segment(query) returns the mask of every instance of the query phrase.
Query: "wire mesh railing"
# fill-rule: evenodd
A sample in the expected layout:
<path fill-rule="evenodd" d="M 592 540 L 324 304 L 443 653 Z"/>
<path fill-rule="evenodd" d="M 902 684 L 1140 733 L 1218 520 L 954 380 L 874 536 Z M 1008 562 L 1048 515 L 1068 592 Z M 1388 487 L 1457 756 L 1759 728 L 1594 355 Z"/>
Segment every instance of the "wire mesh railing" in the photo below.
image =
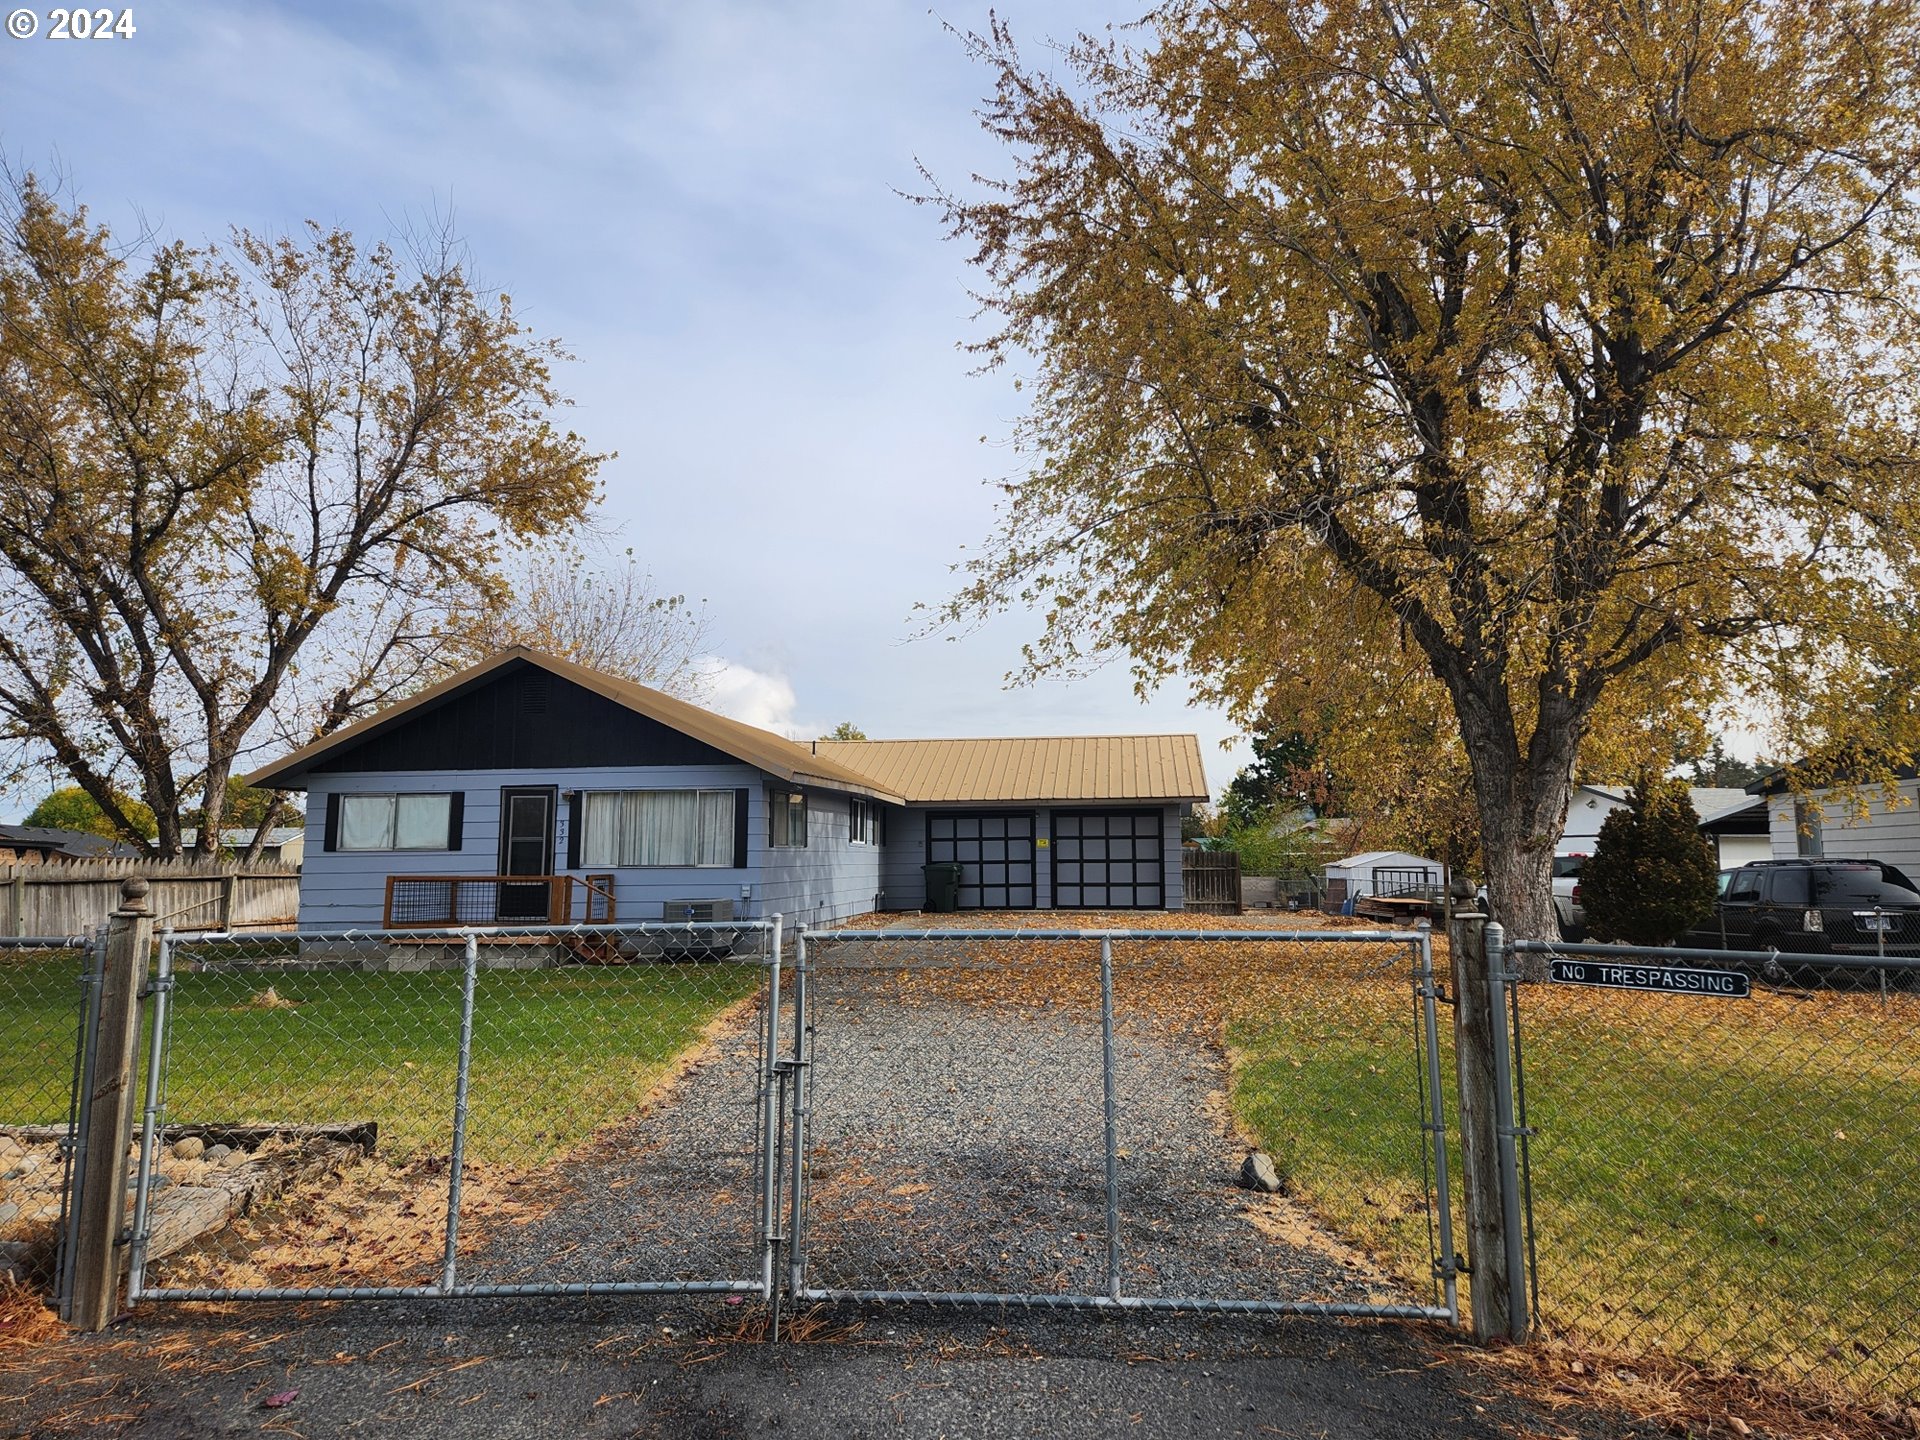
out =
<path fill-rule="evenodd" d="M 795 981 L 810 1047 L 798 1106 L 801 1161 L 791 1288 L 796 1299 L 1119 1310 L 1458 1318 L 1431 948 L 1425 932 L 1200 930 L 908 930 L 803 931 Z M 1269 1188 L 1245 1188 L 1251 1149 L 1261 1152 Z"/>
<path fill-rule="evenodd" d="M 1514 946 L 1520 983 L 1513 988 L 1540 1320 L 1584 1342 L 1621 1351 L 1654 1351 L 1860 1398 L 1910 1397 L 1920 1391 L 1920 1030 L 1920 960 L 1522 943 Z"/>
<path fill-rule="evenodd" d="M 155 980 L 158 1047 L 147 1055 L 130 1299 L 264 1299 L 674 1292 L 767 1294 L 771 1276 L 761 1138 L 769 1105 L 773 977 L 778 973 L 778 920 L 726 924 L 163 937 Z"/>

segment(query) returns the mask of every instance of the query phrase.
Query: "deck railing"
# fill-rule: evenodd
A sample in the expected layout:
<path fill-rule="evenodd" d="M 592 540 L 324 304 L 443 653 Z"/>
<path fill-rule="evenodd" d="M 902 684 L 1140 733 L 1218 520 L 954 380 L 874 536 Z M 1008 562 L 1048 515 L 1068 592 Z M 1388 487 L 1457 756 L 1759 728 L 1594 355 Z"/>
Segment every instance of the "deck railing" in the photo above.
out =
<path fill-rule="evenodd" d="M 606 924 L 617 920 L 612 874 L 581 876 L 436 876 L 388 875 L 382 928 L 395 929 L 507 924 Z"/>

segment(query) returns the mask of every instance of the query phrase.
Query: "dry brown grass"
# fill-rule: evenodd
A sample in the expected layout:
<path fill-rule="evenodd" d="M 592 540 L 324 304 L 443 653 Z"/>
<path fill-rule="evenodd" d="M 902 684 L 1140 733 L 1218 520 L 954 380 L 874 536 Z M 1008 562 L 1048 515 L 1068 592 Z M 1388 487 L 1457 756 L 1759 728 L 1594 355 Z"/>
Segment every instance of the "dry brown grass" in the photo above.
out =
<path fill-rule="evenodd" d="M 1608 1409 L 1657 1424 L 1668 1433 L 1693 1437 L 1776 1437 L 1780 1440 L 1909 1440 L 1920 1433 L 1920 1409 L 1893 1401 L 1876 1407 L 1818 1387 L 1784 1387 L 1752 1375 L 1709 1369 L 1655 1354 L 1608 1352 L 1547 1335 L 1523 1344 L 1477 1349 L 1461 1344 L 1447 1348 L 1450 1356 L 1513 1387 L 1549 1411 Z"/>
<path fill-rule="evenodd" d="M 46 1305 L 46 1297 L 34 1288 L 14 1280 L 0 1280 L 0 1354 L 24 1351 L 64 1337 L 69 1330 Z"/>

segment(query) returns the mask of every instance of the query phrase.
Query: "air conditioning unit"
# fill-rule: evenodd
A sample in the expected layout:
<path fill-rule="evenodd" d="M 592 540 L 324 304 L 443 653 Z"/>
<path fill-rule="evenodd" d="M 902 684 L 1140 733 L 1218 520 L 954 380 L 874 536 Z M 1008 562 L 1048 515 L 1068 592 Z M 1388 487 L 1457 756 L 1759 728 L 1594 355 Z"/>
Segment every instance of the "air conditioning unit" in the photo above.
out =
<path fill-rule="evenodd" d="M 665 923 L 676 924 L 726 922 L 734 919 L 734 901 L 730 898 L 675 900 L 663 902 L 662 918 Z"/>

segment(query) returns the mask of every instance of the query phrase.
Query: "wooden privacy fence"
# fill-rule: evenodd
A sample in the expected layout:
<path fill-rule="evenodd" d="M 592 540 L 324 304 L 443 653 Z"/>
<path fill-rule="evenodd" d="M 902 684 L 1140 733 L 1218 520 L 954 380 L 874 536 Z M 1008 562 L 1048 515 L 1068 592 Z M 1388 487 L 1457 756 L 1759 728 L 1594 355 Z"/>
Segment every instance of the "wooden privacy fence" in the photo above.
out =
<path fill-rule="evenodd" d="M 1239 853 L 1230 851 L 1209 851 L 1194 847 L 1184 847 L 1183 854 L 1184 909 L 1200 913 L 1237 915 L 1243 912 Z"/>
<path fill-rule="evenodd" d="M 135 876 L 149 881 L 148 902 L 157 928 L 190 931 L 291 927 L 297 921 L 299 868 L 266 862 L 247 867 L 228 861 L 178 861 L 112 860 L 61 864 L 0 866 L 0 935 L 75 936 L 102 925 L 120 902 L 122 882 Z"/>

